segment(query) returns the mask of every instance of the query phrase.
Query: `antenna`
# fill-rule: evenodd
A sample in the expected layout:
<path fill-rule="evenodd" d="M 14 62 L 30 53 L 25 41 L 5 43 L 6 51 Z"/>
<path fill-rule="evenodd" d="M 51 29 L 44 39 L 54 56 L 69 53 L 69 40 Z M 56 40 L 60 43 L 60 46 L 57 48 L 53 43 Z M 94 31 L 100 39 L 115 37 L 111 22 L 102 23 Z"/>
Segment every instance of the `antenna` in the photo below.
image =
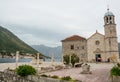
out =
<path fill-rule="evenodd" d="M 107 10 L 109 13 L 109 5 L 107 5 Z"/>

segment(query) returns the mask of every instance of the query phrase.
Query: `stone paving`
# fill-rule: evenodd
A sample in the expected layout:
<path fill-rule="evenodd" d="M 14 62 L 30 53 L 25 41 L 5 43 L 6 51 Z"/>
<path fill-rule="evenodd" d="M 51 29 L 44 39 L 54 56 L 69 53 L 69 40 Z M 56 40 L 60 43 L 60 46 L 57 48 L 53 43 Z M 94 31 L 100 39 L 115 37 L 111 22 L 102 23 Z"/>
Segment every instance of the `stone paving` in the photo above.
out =
<path fill-rule="evenodd" d="M 66 69 L 58 71 L 57 71 L 46 73 L 48 75 L 52 75 L 50 76 L 56 75 L 60 77 L 69 76 L 70 76 L 74 79 L 81 80 L 83 82 L 111 82 L 110 75 L 109 70 L 110 72 L 110 69 L 115 65 L 112 63 L 108 64 L 110 63 L 89 63 L 90 67 L 91 65 L 90 71 L 92 71 L 92 74 L 80 74 L 80 73 L 82 70 L 82 68 L 76 68 Z"/>

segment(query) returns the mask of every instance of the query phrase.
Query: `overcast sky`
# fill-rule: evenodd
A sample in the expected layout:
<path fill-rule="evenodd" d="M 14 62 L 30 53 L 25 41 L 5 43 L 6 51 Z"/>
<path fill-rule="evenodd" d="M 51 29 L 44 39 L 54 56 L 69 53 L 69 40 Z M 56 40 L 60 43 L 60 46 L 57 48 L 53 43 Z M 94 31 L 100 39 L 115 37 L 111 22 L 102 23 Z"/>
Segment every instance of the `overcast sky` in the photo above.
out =
<path fill-rule="evenodd" d="M 61 40 L 73 35 L 79 35 L 84 37 L 87 38 L 89 37 L 96 32 L 97 29 L 100 33 L 104 34 L 104 29 L 103 24 L 104 26 L 104 21 L 103 19 L 104 15 L 107 11 L 107 5 L 109 5 L 110 11 L 112 11 L 115 16 L 115 21 L 117 25 L 118 42 L 119 41 L 120 43 L 120 0 L 0 0 L 0 26 L 2 26 L 6 28 L 11 31 L 22 40 L 28 44 L 31 45 L 38 45 L 43 44 L 49 46 L 61 46 Z"/>

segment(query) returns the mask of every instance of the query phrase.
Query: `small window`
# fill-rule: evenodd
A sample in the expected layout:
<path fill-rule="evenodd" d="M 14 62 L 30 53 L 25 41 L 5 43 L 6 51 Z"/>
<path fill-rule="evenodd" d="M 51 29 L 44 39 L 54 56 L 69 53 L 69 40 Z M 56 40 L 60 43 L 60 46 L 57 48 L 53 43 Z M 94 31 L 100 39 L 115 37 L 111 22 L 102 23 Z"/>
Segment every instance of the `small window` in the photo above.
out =
<path fill-rule="evenodd" d="M 71 45 L 71 50 L 74 50 L 74 45 Z"/>
<path fill-rule="evenodd" d="M 82 49 L 84 49 L 84 46 L 82 46 Z"/>
<path fill-rule="evenodd" d="M 77 49 L 79 49 L 79 46 L 77 46 Z"/>
<path fill-rule="evenodd" d="M 101 43 L 98 41 L 96 41 L 95 44 L 98 45 Z"/>

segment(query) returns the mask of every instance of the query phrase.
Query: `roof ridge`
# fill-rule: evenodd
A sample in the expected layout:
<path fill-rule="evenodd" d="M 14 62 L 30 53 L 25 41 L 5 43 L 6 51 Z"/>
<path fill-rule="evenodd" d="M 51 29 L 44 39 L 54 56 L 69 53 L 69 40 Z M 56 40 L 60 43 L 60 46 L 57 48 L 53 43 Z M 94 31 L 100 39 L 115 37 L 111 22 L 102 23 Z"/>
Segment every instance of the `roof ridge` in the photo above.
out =
<path fill-rule="evenodd" d="M 79 41 L 84 39 L 85 40 L 87 39 L 83 37 L 78 35 L 73 35 L 71 36 L 70 36 L 66 38 L 63 40 L 61 41 Z"/>

